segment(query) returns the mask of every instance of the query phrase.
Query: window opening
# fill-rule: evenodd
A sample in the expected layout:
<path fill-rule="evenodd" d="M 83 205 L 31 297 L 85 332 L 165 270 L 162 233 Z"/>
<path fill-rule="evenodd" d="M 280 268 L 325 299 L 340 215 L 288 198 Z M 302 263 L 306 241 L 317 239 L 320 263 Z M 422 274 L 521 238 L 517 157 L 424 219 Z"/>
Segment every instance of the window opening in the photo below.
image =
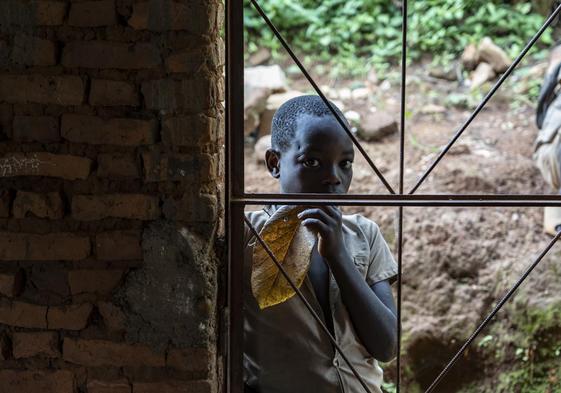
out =
<path fill-rule="evenodd" d="M 226 199 L 229 254 L 229 291 L 230 333 L 227 374 L 228 392 L 241 392 L 241 364 L 239 360 L 243 349 L 241 344 L 242 322 L 241 286 L 235 281 L 241 278 L 240 264 L 234 265 L 236 258 L 240 256 L 240 243 L 236 244 L 244 222 L 278 267 L 334 344 L 337 345 L 330 333 L 279 263 L 267 245 L 244 215 L 243 210 L 244 205 L 279 203 L 294 205 L 326 205 L 330 204 L 345 205 L 398 206 L 398 322 L 401 316 L 401 265 L 403 241 L 403 206 L 561 206 L 560 196 L 554 195 L 413 195 L 419 187 L 491 98 L 534 44 L 561 12 L 561 5 L 557 6 L 543 25 L 477 107 L 435 159 L 407 195 L 403 192 L 406 74 L 407 22 L 407 0 L 402 1 L 403 28 L 402 35 L 402 63 L 400 159 L 399 194 L 396 194 L 326 98 L 256 0 L 249 0 L 277 37 L 349 136 L 388 190 L 391 195 L 347 195 L 313 194 L 300 195 L 292 194 L 247 194 L 243 191 L 243 157 L 240 153 L 240 141 L 243 137 L 243 129 L 240 125 L 239 98 L 243 96 L 243 54 L 239 50 L 243 45 L 243 29 L 238 29 L 243 23 L 243 5 L 241 0 L 229 0 L 227 4 L 227 90 L 228 104 L 226 109 L 228 122 L 226 140 L 227 157 L 226 180 Z M 433 391 L 477 336 L 512 296 L 561 236 L 559 232 L 491 311 L 440 373 L 425 392 L 429 393 Z M 367 392 L 368 387 L 338 347 L 339 351 Z M 400 351 L 398 348 L 397 365 L 397 393 L 400 389 Z M 397 333 L 401 336 L 400 322 Z M 242 179 L 235 178 L 241 174 Z"/>

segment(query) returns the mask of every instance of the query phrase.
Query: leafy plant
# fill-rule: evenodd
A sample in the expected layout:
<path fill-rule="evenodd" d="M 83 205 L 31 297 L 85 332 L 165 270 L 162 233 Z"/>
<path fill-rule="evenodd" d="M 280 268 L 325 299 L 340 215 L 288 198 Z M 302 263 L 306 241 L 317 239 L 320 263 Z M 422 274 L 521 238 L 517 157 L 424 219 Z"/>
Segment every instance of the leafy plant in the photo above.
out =
<path fill-rule="evenodd" d="M 398 1 L 376 0 L 261 0 L 260 5 L 297 53 L 308 58 L 308 63 L 330 63 L 332 72 L 339 74 L 360 74 L 373 67 L 382 71 L 399 62 L 401 57 L 401 36 L 402 24 L 401 7 Z M 414 61 L 428 55 L 437 63 L 446 63 L 458 57 L 468 44 L 479 42 L 484 36 L 489 36 L 513 58 L 543 23 L 544 18 L 533 11 L 530 3 L 524 2 L 511 3 L 497 0 L 426 0 L 409 2 L 408 29 L 408 57 Z M 244 20 L 247 32 L 246 37 L 247 54 L 252 53 L 263 47 L 270 48 L 274 56 L 280 57 L 283 53 L 279 42 L 254 9 L 248 0 L 244 0 L 245 7 Z M 552 43 L 552 36 L 548 29 L 540 41 L 541 48 Z"/>

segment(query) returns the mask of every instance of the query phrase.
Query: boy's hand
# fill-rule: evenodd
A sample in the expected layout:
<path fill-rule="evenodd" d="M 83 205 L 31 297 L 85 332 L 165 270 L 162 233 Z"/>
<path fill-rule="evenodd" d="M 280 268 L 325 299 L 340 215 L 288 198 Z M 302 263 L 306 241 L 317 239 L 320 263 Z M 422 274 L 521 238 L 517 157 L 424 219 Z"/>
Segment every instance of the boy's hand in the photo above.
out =
<path fill-rule="evenodd" d="M 342 214 L 340 210 L 333 206 L 322 206 L 324 207 L 311 208 L 304 210 L 298 214 L 298 218 L 302 220 L 302 224 L 314 232 L 320 234 L 319 238 L 318 251 L 321 256 L 331 261 L 343 260 L 342 256 L 347 254 L 343 239 L 342 228 Z"/>

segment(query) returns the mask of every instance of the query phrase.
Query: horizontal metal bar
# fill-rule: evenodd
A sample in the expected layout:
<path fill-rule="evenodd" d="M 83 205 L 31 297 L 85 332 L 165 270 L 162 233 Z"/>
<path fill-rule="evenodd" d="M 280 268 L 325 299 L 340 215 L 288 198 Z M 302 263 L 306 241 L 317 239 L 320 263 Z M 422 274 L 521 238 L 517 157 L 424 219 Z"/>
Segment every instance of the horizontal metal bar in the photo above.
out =
<path fill-rule="evenodd" d="M 434 206 L 440 206 L 459 207 L 463 206 L 486 207 L 498 206 L 527 207 L 561 206 L 561 195 L 541 194 L 531 195 L 527 194 L 513 195 L 465 195 L 457 194 L 453 195 L 441 194 L 404 195 L 372 194 L 246 194 L 242 196 L 233 196 L 231 202 L 235 204 L 250 205 L 265 205 L 274 204 L 297 205 L 318 205 L 335 204 L 343 206 L 407 206 L 411 207 Z"/>

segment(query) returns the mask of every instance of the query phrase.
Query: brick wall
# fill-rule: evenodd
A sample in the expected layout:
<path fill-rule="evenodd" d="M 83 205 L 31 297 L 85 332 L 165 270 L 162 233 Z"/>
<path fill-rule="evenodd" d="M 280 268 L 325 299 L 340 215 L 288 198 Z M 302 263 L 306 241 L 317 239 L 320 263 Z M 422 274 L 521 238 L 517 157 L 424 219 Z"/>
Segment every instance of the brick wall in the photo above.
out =
<path fill-rule="evenodd" d="M 219 312 L 218 279 L 222 263 L 216 240 L 220 233 L 220 151 L 223 122 L 223 44 L 219 35 L 223 20 L 222 0 L 0 0 L 0 393 L 132 393 L 219 392 L 223 375 L 219 337 Z"/>

